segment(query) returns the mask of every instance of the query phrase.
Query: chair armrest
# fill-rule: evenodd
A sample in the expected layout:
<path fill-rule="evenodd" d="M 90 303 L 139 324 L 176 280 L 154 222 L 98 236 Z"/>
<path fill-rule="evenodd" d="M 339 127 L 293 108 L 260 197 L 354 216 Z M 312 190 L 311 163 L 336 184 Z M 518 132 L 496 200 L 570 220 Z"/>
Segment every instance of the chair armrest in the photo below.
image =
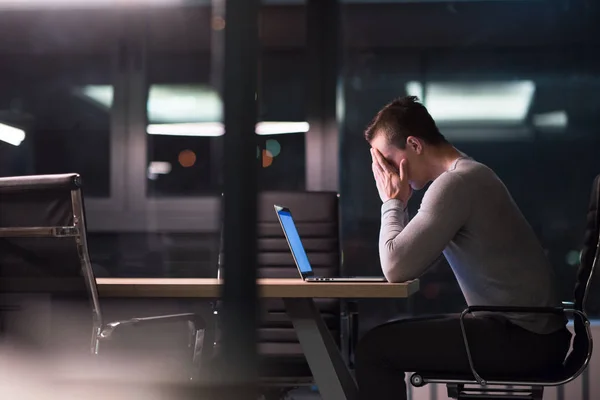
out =
<path fill-rule="evenodd" d="M 183 314 L 178 314 L 155 316 L 138 318 L 134 318 L 127 320 L 117 321 L 106 324 L 103 328 L 98 336 L 99 339 L 109 339 L 113 333 L 118 327 L 125 326 L 130 326 L 142 324 L 181 321 L 188 321 L 194 324 L 196 329 L 205 326 L 205 320 L 201 315 L 192 313 L 181 313 Z"/>
<path fill-rule="evenodd" d="M 522 313 L 558 314 L 571 313 L 575 313 L 583 322 L 587 321 L 587 318 L 583 312 L 570 307 L 569 302 L 563 302 L 563 306 L 555 307 L 529 307 L 507 306 L 469 306 L 460 314 L 460 324 L 466 351 L 471 371 L 475 379 L 480 385 L 485 386 L 487 382 L 478 374 L 474 366 L 470 348 L 468 342 L 464 321 L 465 316 L 473 312 L 499 312 Z"/>

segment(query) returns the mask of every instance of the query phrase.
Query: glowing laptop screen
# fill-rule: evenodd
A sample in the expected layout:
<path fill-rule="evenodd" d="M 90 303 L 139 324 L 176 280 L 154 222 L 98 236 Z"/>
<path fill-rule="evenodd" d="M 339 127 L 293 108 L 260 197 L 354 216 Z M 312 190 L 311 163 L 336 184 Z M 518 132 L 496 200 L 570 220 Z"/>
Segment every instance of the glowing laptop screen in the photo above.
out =
<path fill-rule="evenodd" d="M 312 268 L 301 240 L 293 219 L 289 211 L 283 210 L 277 210 L 281 223 L 282 227 L 285 233 L 292 252 L 298 267 L 303 276 L 312 273 Z"/>

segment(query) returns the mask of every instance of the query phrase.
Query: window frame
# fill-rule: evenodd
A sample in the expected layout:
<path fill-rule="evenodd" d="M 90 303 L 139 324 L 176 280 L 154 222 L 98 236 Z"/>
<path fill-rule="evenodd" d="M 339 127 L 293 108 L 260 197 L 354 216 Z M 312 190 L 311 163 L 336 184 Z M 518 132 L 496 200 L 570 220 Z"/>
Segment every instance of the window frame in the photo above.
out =
<path fill-rule="evenodd" d="M 168 231 L 173 232 L 215 232 L 219 230 L 220 196 L 173 197 L 155 198 L 147 197 L 147 155 L 148 145 L 146 129 L 147 121 L 146 109 L 148 64 L 146 36 L 144 15 L 137 15 L 128 19 L 123 39 L 126 50 L 123 55 L 123 42 L 117 58 L 125 57 L 127 61 L 118 60 L 117 65 L 125 68 L 117 69 L 114 90 L 115 111 L 111 134 L 111 150 L 115 153 L 111 157 L 111 188 L 121 195 L 106 201 L 102 199 L 90 199 L 88 210 L 90 230 L 97 232 L 141 231 L 146 232 Z"/>

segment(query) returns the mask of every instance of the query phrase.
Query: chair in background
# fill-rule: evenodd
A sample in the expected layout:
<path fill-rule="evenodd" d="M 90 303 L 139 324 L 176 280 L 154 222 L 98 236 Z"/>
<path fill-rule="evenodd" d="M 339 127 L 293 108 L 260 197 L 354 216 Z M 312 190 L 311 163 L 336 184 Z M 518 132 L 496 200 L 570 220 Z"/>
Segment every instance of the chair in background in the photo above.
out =
<path fill-rule="evenodd" d="M 339 276 L 341 271 L 341 249 L 339 237 L 339 200 L 336 192 L 263 192 L 258 195 L 257 225 L 258 269 L 257 273 L 260 278 L 301 278 L 282 230 L 275 213 L 274 204 L 285 206 L 291 210 L 304 246 L 316 275 L 321 276 Z M 314 384 L 313 377 L 300 345 L 291 321 L 287 315 L 283 301 L 279 299 L 266 299 L 262 302 L 258 335 L 259 363 L 259 375 L 264 395 L 268 399 L 278 399 L 295 387 Z M 348 349 L 347 333 L 349 329 L 345 303 L 337 299 L 315 299 L 316 305 L 333 337 L 342 348 L 342 353 L 347 355 Z"/>
<path fill-rule="evenodd" d="M 449 397 L 456 399 L 521 399 L 542 400 L 544 386 L 559 386 L 574 380 L 587 368 L 592 352 L 592 339 L 589 321 L 585 311 L 586 302 L 600 253 L 600 215 L 598 211 L 600 200 L 600 174 L 594 181 L 587 219 L 587 225 L 574 295 L 575 303 L 565 302 L 562 307 L 550 308 L 539 308 L 472 306 L 465 309 L 461 315 L 461 327 L 472 375 L 448 374 L 443 375 L 421 371 L 411 375 L 412 386 L 420 387 L 428 383 L 441 383 L 447 385 Z M 467 314 L 479 311 L 504 312 L 535 312 L 574 315 L 574 336 L 571 350 L 560 370 L 551 372 L 544 376 L 512 376 L 508 370 L 506 376 L 486 376 L 477 372 L 477 365 L 473 365 L 472 357 L 468 342 L 468 334 L 465 330 L 462 320 Z M 465 387 L 465 385 L 475 385 L 472 387 Z"/>
<path fill-rule="evenodd" d="M 53 175 L 0 178 L 0 300 L 3 305 L 13 307 L 34 298 L 50 304 L 51 316 L 45 312 L 37 315 L 52 323 L 54 328 L 62 333 L 53 332 L 50 345 L 73 346 L 81 344 L 79 327 L 84 326 L 91 328 L 91 335 L 84 334 L 87 351 L 94 355 L 98 354 L 102 344 L 111 338 L 114 331 L 126 326 L 136 326 L 183 321 L 189 324 L 190 374 L 195 374 L 203 356 L 203 341 L 205 337 L 204 320 L 199 314 L 187 313 L 136 318 L 106 323 L 103 318 L 95 279 L 88 252 L 81 179 L 78 174 Z M 79 325 L 76 332 L 60 325 L 75 324 L 72 320 L 73 316 L 80 315 L 77 311 L 84 311 L 85 321 Z M 61 336 L 68 331 L 71 337 Z M 42 323 L 39 327 L 43 330 L 47 329 Z"/>

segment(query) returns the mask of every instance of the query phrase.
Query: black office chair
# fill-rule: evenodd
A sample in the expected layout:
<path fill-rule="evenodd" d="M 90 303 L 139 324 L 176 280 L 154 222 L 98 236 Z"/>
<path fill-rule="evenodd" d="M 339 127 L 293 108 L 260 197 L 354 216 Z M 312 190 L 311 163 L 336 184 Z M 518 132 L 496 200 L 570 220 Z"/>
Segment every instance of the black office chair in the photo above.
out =
<path fill-rule="evenodd" d="M 292 278 L 301 279 L 275 212 L 274 203 L 291 209 L 298 230 L 316 275 L 323 276 L 339 276 L 341 267 L 341 250 L 339 236 L 339 213 L 337 192 L 261 192 L 258 197 L 257 224 L 258 276 L 262 278 Z M 288 391 L 298 386 L 311 385 L 314 381 L 290 319 L 287 315 L 282 299 L 264 299 L 261 306 L 260 325 L 258 330 L 259 372 L 264 397 L 271 399 L 279 399 Z M 332 335 L 339 345 L 348 341 L 342 339 L 342 317 L 343 304 L 337 299 L 315 299 L 315 303 Z M 341 350 L 347 349 L 347 344 Z"/>
<path fill-rule="evenodd" d="M 565 384 L 577 378 L 587 367 L 592 353 L 592 339 L 589 321 L 585 312 L 585 306 L 594 272 L 598 261 L 600 250 L 599 232 L 600 220 L 599 206 L 600 200 L 600 174 L 594 181 L 587 219 L 587 225 L 574 295 L 575 299 L 574 303 L 565 302 L 562 307 L 550 308 L 540 308 L 472 306 L 465 309 L 461 315 L 461 326 L 466 350 L 472 375 L 450 374 L 441 375 L 424 371 L 414 373 L 411 377 L 412 386 L 420 387 L 430 383 L 446 383 L 449 397 L 456 399 L 522 399 L 541 400 L 545 386 L 557 386 Z M 480 375 L 477 371 L 477 367 L 473 362 L 468 342 L 468 334 L 465 330 L 463 320 L 466 314 L 479 311 L 504 312 L 528 312 L 563 314 L 574 314 L 574 335 L 572 349 L 560 370 L 551 372 L 544 376 L 512 376 L 509 371 L 506 376 L 500 377 Z M 465 385 L 475 385 L 466 389 Z"/>
<path fill-rule="evenodd" d="M 75 323 L 71 320 L 76 316 L 74 310 L 84 311 L 85 319 L 82 326 L 92 327 L 91 338 L 81 340 L 91 354 L 98 355 L 101 344 L 111 338 L 114 331 L 124 326 L 148 325 L 154 323 L 179 321 L 188 322 L 191 370 L 190 377 L 196 374 L 202 357 L 204 333 L 204 319 L 199 315 L 191 313 L 145 317 L 105 323 L 103 319 L 97 287 L 88 252 L 81 179 L 78 174 L 53 175 L 0 178 L 0 303 L 15 308 L 25 299 L 42 297 L 51 303 L 51 310 L 63 315 L 52 315 L 53 325 L 57 325 L 56 320 L 66 319 L 65 325 Z M 52 345 L 75 346 L 81 336 L 80 332 L 75 333 L 71 328 L 72 337 L 55 337 Z"/>

